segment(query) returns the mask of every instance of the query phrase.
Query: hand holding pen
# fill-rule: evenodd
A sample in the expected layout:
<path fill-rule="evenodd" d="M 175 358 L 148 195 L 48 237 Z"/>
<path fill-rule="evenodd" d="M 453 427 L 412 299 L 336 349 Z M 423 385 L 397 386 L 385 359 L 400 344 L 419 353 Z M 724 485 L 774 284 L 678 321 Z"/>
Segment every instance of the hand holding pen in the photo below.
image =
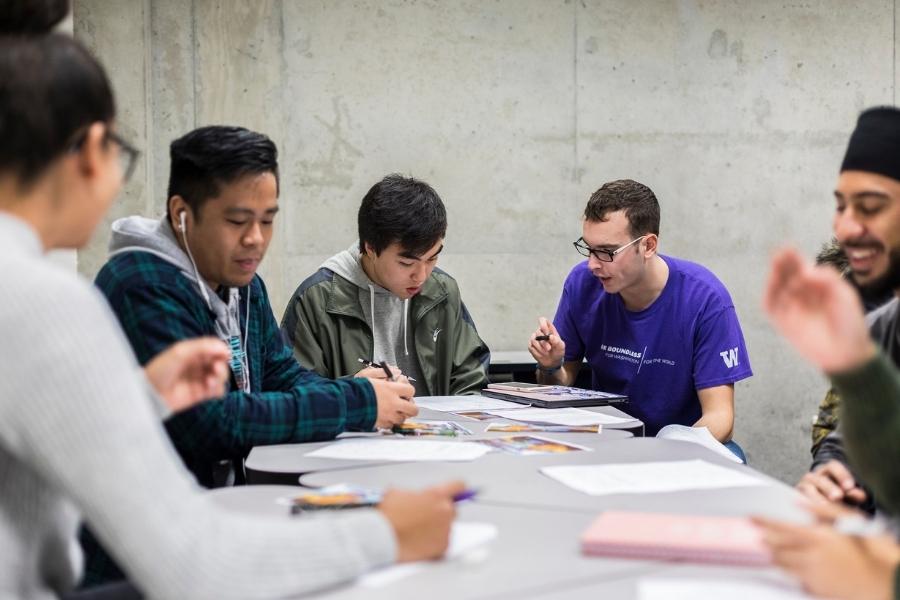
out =
<path fill-rule="evenodd" d="M 398 367 L 389 365 L 384 361 L 377 363 L 359 357 L 357 361 L 365 367 L 355 374 L 354 377 L 360 377 L 372 379 L 386 379 L 389 381 L 400 381 L 403 376 L 402 372 Z M 407 377 L 407 381 L 415 382 L 415 379 Z"/>

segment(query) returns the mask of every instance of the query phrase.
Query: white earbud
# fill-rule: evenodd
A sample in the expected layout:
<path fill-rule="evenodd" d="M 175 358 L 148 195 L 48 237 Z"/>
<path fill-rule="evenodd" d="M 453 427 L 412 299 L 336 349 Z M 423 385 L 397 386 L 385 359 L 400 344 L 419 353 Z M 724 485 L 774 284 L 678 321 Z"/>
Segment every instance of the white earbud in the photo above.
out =
<path fill-rule="evenodd" d="M 183 232 L 186 228 L 186 224 L 185 211 L 181 211 L 180 214 L 180 219 L 179 230 Z"/>

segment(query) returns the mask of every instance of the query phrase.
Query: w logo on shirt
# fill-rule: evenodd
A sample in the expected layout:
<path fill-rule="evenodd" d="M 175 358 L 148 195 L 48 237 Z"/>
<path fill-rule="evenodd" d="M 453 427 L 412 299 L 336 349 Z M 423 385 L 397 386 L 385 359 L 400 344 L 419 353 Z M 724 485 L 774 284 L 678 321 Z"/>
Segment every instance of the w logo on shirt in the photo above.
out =
<path fill-rule="evenodd" d="M 725 351 L 719 353 L 723 360 L 727 368 L 733 368 L 739 364 L 738 355 L 738 348 L 736 347 L 729 350 Z"/>

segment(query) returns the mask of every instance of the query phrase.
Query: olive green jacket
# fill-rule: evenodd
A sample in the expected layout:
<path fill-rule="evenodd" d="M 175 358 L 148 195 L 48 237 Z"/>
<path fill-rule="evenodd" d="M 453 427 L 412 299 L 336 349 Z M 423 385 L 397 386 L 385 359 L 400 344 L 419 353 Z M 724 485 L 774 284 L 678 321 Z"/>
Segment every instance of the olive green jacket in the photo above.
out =
<path fill-rule="evenodd" d="M 374 342 L 372 331 L 363 314 L 356 285 L 327 268 L 321 268 L 298 287 L 288 304 L 281 325 L 282 333 L 293 347 L 295 356 L 300 364 L 326 377 L 334 378 L 353 375 L 363 368 L 358 359 L 372 356 Z M 459 288 L 452 276 L 435 268 L 418 293 L 410 301 L 410 318 L 415 350 L 423 380 L 416 387 L 431 396 L 475 394 L 488 384 L 489 349 L 479 336 L 474 323 L 461 299 Z"/>

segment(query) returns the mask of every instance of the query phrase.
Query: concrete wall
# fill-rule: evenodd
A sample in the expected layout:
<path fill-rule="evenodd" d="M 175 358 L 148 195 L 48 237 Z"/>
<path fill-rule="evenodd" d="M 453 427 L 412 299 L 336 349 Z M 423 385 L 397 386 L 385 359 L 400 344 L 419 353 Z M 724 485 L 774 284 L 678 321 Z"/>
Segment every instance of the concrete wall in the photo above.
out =
<path fill-rule="evenodd" d="M 806 470 L 809 422 L 824 388 L 823 380 L 778 341 L 760 311 L 760 292 L 771 249 L 789 240 L 811 255 L 830 234 L 831 192 L 844 145 L 860 108 L 895 101 L 895 2 L 890 0 L 794 2 L 790 1 L 480 0 L 325 0 L 319 1 L 75 0 L 75 33 L 101 57 L 113 78 L 120 105 L 120 129 L 145 150 L 144 161 L 109 218 L 135 213 L 162 214 L 167 173 L 167 143 L 195 126 L 213 123 L 239 124 L 268 133 L 280 146 L 284 176 L 281 213 L 275 239 L 262 269 L 278 319 L 291 292 L 322 260 L 355 239 L 355 211 L 365 190 L 383 175 L 397 170 L 432 182 L 447 204 L 451 223 L 441 266 L 457 277 L 480 331 L 494 350 L 522 349 L 538 315 L 552 315 L 565 274 L 579 259 L 569 243 L 580 235 L 579 215 L 589 194 L 606 180 L 630 176 L 653 187 L 662 203 L 662 251 L 707 264 L 731 289 L 747 338 L 756 377 L 738 385 L 736 434 L 754 465 L 789 482 Z M 79 258 L 79 268 L 90 277 L 103 262 L 106 228 Z"/>

